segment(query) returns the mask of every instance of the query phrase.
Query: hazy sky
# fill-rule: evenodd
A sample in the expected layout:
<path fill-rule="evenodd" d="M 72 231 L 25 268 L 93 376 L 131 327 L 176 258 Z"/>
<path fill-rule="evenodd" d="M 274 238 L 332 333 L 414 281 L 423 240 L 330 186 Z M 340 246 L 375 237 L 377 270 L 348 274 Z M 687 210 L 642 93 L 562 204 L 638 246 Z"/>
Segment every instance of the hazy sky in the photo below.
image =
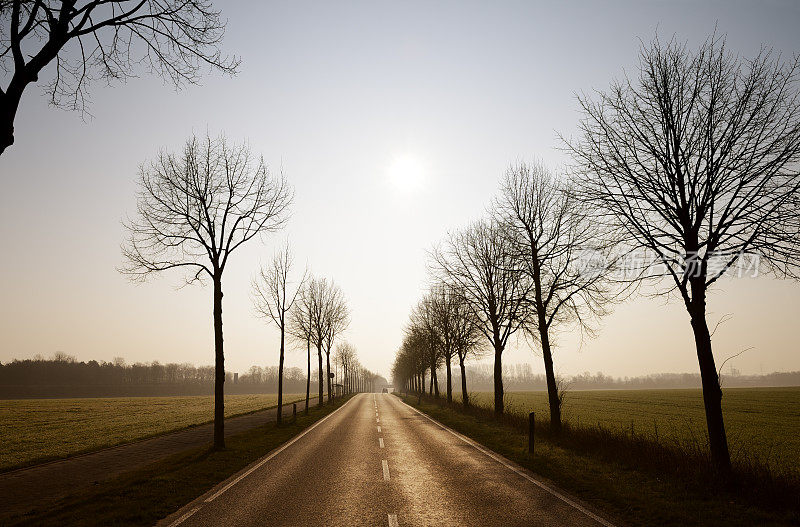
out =
<path fill-rule="evenodd" d="M 211 291 L 207 286 L 176 289 L 181 277 L 167 273 L 145 285 L 134 285 L 118 273 L 123 215 L 133 212 L 137 167 L 163 149 L 177 150 L 192 133 L 225 132 L 232 140 L 246 140 L 277 171 L 281 166 L 297 191 L 289 228 L 234 255 L 224 278 L 226 370 L 243 371 L 253 364 L 277 364 L 277 334 L 254 316 L 247 291 L 252 274 L 288 236 L 298 261 L 341 284 L 352 308 L 352 324 L 346 335 L 367 367 L 387 375 L 409 311 L 425 288 L 425 252 L 448 231 L 482 215 L 508 162 L 539 157 L 556 168 L 566 161 L 556 134 L 573 134 L 578 117 L 575 93 L 606 88 L 612 78 L 635 68 L 639 40 L 650 40 L 656 32 L 698 44 L 717 26 L 733 50 L 749 57 L 764 43 L 789 56 L 800 52 L 800 4 L 789 2 L 632 2 L 628 3 L 440 2 L 236 2 L 218 2 L 229 22 L 224 49 L 242 57 L 241 73 L 234 78 L 208 74 L 200 85 L 177 92 L 147 74 L 114 88 L 98 84 L 92 87 L 91 118 L 50 108 L 38 87 L 28 91 L 16 120 L 16 144 L 0 157 L 0 336 L 0 361 L 62 351 L 84 359 L 212 363 Z M 691 330 L 682 304 L 643 298 L 621 305 L 603 321 L 599 338 L 582 343 L 569 331 L 559 335 L 556 362 L 560 374 L 601 371 L 614 375 L 698 371 Z M 745 348 L 754 348 L 729 363 L 745 372 L 800 369 L 795 327 L 800 316 L 800 286 L 794 282 L 741 278 L 720 283 L 710 300 L 711 324 L 729 312 L 733 317 L 713 335 L 718 363 Z M 507 363 L 528 362 L 542 372 L 541 358 L 523 346 L 506 353 Z M 305 350 L 289 353 L 288 365 L 305 365 Z"/>

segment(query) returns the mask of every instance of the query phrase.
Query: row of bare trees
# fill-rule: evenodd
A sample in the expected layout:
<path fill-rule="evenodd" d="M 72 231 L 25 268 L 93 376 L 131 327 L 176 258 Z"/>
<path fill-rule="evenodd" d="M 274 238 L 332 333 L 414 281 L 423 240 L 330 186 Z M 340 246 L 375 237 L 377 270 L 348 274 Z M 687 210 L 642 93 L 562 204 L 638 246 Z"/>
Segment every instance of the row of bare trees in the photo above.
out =
<path fill-rule="evenodd" d="M 412 312 L 397 365 L 400 380 L 407 384 L 410 379 L 418 390 L 426 370 L 431 372 L 430 391 L 438 396 L 437 368 L 443 363 L 447 373 L 447 400 L 452 401 L 450 363 L 457 356 L 461 370 L 462 401 L 468 405 L 464 360 L 486 349 L 494 358 L 494 408 L 497 415 L 504 412 L 504 397 L 502 356 L 512 337 L 519 334 L 540 348 L 544 362 L 552 427 L 557 432 L 561 426 L 561 395 L 556 377 L 553 356 L 554 334 L 561 326 L 571 326 L 591 335 L 593 324 L 620 292 L 610 277 L 610 266 L 587 270 L 586 253 L 609 254 L 617 242 L 613 232 L 592 221 L 588 206 L 576 197 L 575 186 L 567 179 L 558 179 L 542 164 L 519 163 L 509 167 L 503 179 L 500 193 L 492 205 L 488 217 L 452 233 L 432 251 L 430 270 L 433 287 Z"/>
<path fill-rule="evenodd" d="M 752 59 L 744 59 L 728 50 L 723 36 L 713 35 L 695 51 L 676 41 L 642 44 L 637 75 L 614 82 L 609 90 L 578 98 L 583 113 L 577 138 L 564 138 L 564 146 L 574 161 L 563 176 L 555 177 L 541 165 L 519 164 L 509 168 L 487 218 L 453 233 L 432 252 L 432 277 L 457 293 L 494 356 L 495 412 L 503 413 L 502 354 L 511 336 L 521 334 L 541 350 L 546 374 L 552 426 L 560 428 L 559 393 L 553 370 L 554 335 L 561 326 L 592 335 L 596 321 L 614 303 L 645 287 L 650 295 L 677 295 L 686 307 L 694 336 L 701 377 L 711 457 L 722 475 L 730 474 L 731 465 L 722 412 L 722 392 L 708 324 L 707 299 L 710 288 L 746 258 L 754 259 L 760 273 L 797 279 L 800 257 L 800 56 L 788 61 L 766 48 Z M 418 377 L 428 368 L 436 375 L 425 344 L 411 354 L 410 329 L 395 363 L 395 378 L 420 389 Z"/>
<path fill-rule="evenodd" d="M 288 219 L 293 193 L 283 174 L 272 175 L 261 157 L 256 158 L 246 145 L 233 145 L 223 137 L 207 138 L 191 138 L 179 154 L 162 152 L 157 160 L 141 167 L 136 217 L 124 223 L 130 235 L 122 250 L 127 264 L 120 270 L 136 280 L 144 280 L 154 273 L 174 269 L 184 270 L 185 284 L 211 280 L 213 287 L 213 318 L 215 341 L 215 392 L 214 443 L 216 448 L 224 448 L 224 396 L 223 277 L 231 255 L 249 241 L 282 228 Z M 317 351 L 319 362 L 319 405 L 324 404 L 322 352 L 326 356 L 329 401 L 331 396 L 330 356 L 335 340 L 349 325 L 349 312 L 342 290 L 328 279 L 311 276 L 306 270 L 297 278 L 292 254 L 287 244 L 276 253 L 270 263 L 261 268 L 252 282 L 252 298 L 256 313 L 274 324 L 280 332 L 277 422 L 282 420 L 283 382 L 287 335 L 306 344 L 308 355 L 306 390 L 306 409 L 309 401 L 311 367 L 310 350 L 313 343 Z"/>

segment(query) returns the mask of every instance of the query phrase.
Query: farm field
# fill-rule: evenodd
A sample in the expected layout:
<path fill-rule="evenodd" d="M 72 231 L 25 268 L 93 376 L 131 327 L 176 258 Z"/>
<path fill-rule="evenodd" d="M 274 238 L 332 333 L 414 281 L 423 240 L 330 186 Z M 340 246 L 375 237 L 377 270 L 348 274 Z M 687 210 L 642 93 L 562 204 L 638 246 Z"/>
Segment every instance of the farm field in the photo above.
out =
<path fill-rule="evenodd" d="M 179 396 L 175 397 L 140 397 L 118 398 L 0 400 L 0 420 L 3 424 L 3 431 L 0 437 L 0 470 L 103 448 L 208 422 L 213 419 L 213 396 Z M 277 405 L 277 394 L 231 395 L 225 397 L 225 415 L 229 417 Z M 304 398 L 304 394 L 285 394 L 284 401 L 290 403 Z"/>
<path fill-rule="evenodd" d="M 620 390 L 567 392 L 562 417 L 573 426 L 602 427 L 646 436 L 667 443 L 707 445 L 705 418 L 701 391 L 697 389 L 675 389 L 671 390 Z M 724 390 L 723 409 L 732 457 L 736 459 L 756 459 L 774 468 L 797 471 L 800 463 L 800 387 L 786 388 L 733 388 Z M 546 391 L 530 392 L 510 392 L 506 394 L 506 411 L 527 415 L 531 411 L 535 411 L 538 419 L 549 420 Z M 493 395 L 489 392 L 478 392 L 471 395 L 476 404 L 489 407 L 493 404 Z"/>

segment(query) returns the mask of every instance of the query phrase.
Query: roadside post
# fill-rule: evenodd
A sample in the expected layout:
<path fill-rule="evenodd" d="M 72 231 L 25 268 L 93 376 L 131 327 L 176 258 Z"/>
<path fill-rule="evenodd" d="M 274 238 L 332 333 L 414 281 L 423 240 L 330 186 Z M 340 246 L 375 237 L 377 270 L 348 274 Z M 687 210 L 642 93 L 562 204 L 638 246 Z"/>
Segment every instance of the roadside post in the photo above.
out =
<path fill-rule="evenodd" d="M 293 420 L 296 421 L 297 411 L 297 407 L 296 403 L 297 402 L 293 403 Z"/>
<path fill-rule="evenodd" d="M 530 411 L 529 416 L 529 439 L 528 446 L 529 454 L 533 456 L 534 450 L 534 441 L 535 419 L 535 413 Z"/>

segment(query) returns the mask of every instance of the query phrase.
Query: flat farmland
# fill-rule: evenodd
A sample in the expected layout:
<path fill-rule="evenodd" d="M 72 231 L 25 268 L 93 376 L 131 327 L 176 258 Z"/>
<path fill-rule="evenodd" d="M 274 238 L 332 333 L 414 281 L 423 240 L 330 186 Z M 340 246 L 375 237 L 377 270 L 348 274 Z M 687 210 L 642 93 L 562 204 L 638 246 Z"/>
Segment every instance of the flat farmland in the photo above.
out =
<path fill-rule="evenodd" d="M 213 396 L 180 396 L 176 397 L 150 397 L 0 400 L 0 420 L 3 424 L 0 439 L 0 471 L 41 461 L 63 457 L 132 441 L 209 422 L 213 419 Z M 225 397 L 225 415 L 229 417 L 263 409 L 277 404 L 277 394 L 231 395 Z M 304 399 L 304 394 L 286 394 L 283 401 L 290 402 Z"/>
<path fill-rule="evenodd" d="M 705 417 L 701 391 L 697 389 L 672 389 L 668 390 L 640 390 L 576 391 L 567 393 L 562 417 L 574 427 L 600 427 L 657 439 L 666 444 L 707 446 Z M 774 468 L 797 472 L 800 465 L 800 387 L 786 388 L 733 388 L 724 390 L 723 409 L 731 452 L 734 459 L 757 460 Z M 536 412 L 537 419 L 549 420 L 546 391 L 530 392 L 510 392 L 506 394 L 506 407 L 509 412 L 526 415 L 531 411 Z M 475 403 L 488 408 L 493 404 L 493 396 L 489 391 L 471 394 Z"/>

